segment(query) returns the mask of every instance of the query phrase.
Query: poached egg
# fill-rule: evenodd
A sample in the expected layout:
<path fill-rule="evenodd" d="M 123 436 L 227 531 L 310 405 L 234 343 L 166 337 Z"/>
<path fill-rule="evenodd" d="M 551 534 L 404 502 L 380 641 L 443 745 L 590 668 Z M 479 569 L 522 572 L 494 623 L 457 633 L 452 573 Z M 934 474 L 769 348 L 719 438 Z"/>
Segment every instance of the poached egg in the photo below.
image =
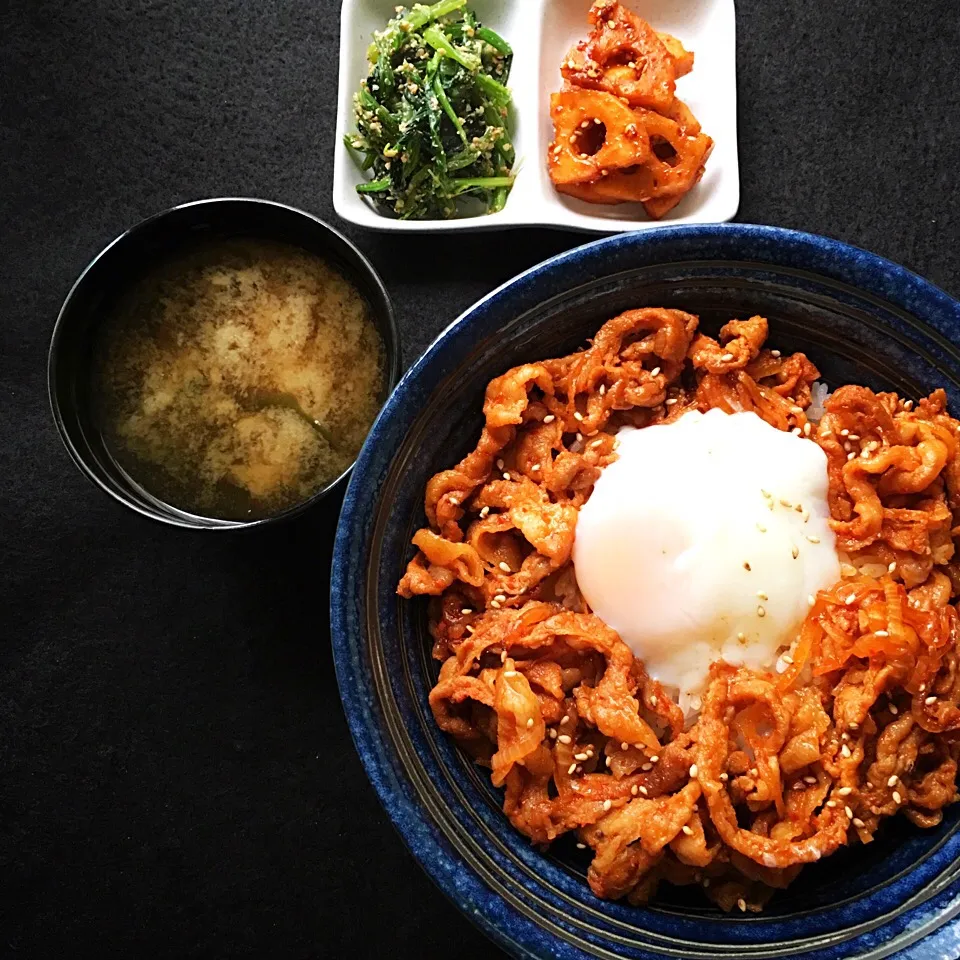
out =
<path fill-rule="evenodd" d="M 677 693 L 684 711 L 696 710 L 710 664 L 718 660 L 757 669 L 774 668 L 780 651 L 791 644 L 817 592 L 840 579 L 840 567 L 829 522 L 827 458 L 816 442 L 773 428 L 754 413 L 688 412 L 672 423 L 638 429 L 626 427 L 618 431 L 618 459 L 605 468 L 579 514 L 572 556 L 580 589 L 593 611 L 620 634 L 653 677 Z"/>

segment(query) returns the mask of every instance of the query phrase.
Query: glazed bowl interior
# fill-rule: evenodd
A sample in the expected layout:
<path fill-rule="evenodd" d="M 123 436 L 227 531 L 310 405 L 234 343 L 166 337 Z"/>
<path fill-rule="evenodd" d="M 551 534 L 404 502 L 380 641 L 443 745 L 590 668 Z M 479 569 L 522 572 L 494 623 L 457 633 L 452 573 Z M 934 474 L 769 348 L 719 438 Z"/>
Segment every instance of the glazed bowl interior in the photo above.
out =
<path fill-rule="evenodd" d="M 868 941 L 895 945 L 903 929 L 918 930 L 920 911 L 930 910 L 955 887 L 960 809 L 949 808 L 940 827 L 923 832 L 899 817 L 886 824 L 875 840 L 808 866 L 788 889 L 777 893 L 762 916 L 727 916 L 711 906 L 696 889 L 665 886 L 645 909 L 596 899 L 586 883 L 587 858 L 568 837 L 541 852 L 511 826 L 501 812 L 502 794 L 435 724 L 426 699 L 437 674 L 426 621 L 426 601 L 398 599 L 394 590 L 413 551 L 409 539 L 424 522 L 423 489 L 434 472 L 451 466 L 474 446 L 482 424 L 483 393 L 488 380 L 519 363 L 564 354 L 584 344 L 605 320 L 630 307 L 673 306 L 697 314 L 709 333 L 731 318 L 761 314 L 770 319 L 769 346 L 808 353 L 831 388 L 853 382 L 915 398 L 943 386 L 954 410 L 960 409 L 960 354 L 946 338 L 960 317 L 955 302 L 905 271 L 884 278 L 878 259 L 838 244 L 770 228 L 683 228 L 605 240 L 561 256 L 494 293 L 447 330 L 402 382 L 371 434 L 346 497 L 335 557 L 334 652 L 348 719 L 366 768 L 404 838 L 431 875 L 484 929 L 517 955 L 658 957 L 771 956 L 861 957 Z M 912 282 L 922 285 L 910 302 Z"/>
<path fill-rule="evenodd" d="M 133 281 L 155 264 L 205 242 L 237 237 L 286 243 L 326 259 L 356 286 L 367 302 L 385 349 L 385 377 L 379 400 L 382 404 L 397 381 L 399 365 L 398 337 L 390 301 L 380 279 L 364 256 L 341 234 L 311 214 L 278 203 L 250 198 L 218 198 L 185 204 L 144 220 L 113 241 L 89 264 L 66 297 L 55 326 L 48 359 L 48 386 L 54 419 L 67 450 L 83 473 L 116 500 L 144 515 L 172 525 L 196 529 L 229 529 L 257 527 L 299 514 L 337 488 L 346 472 L 306 499 L 273 516 L 250 521 L 227 520 L 189 513 L 155 498 L 120 466 L 106 445 L 94 411 L 91 373 L 99 325 Z"/>

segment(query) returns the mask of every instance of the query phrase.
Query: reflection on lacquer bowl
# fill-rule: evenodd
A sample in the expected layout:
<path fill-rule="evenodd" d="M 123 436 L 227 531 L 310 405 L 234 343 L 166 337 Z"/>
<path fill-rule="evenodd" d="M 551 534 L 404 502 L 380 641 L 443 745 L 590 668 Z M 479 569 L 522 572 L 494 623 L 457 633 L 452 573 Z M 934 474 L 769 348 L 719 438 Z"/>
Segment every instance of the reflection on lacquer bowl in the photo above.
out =
<path fill-rule="evenodd" d="M 960 909 L 960 807 L 948 807 L 939 827 L 921 831 L 897 816 L 884 825 L 871 844 L 845 849 L 808 867 L 758 915 L 724 914 L 708 905 L 698 891 L 664 885 L 652 903 L 642 908 L 595 898 L 584 878 L 588 860 L 569 838 L 542 852 L 509 825 L 486 770 L 475 766 L 435 724 L 426 699 L 437 672 L 427 628 L 426 602 L 400 600 L 394 591 L 412 553 L 410 537 L 423 523 L 423 491 L 428 478 L 472 449 L 480 427 L 483 391 L 488 380 L 520 362 L 570 353 L 607 319 L 632 306 L 672 306 L 697 314 L 708 332 L 732 317 L 763 314 L 770 319 L 770 340 L 783 351 L 802 350 L 814 360 L 827 384 L 857 383 L 915 398 L 943 386 L 955 411 L 960 407 L 960 305 L 918 277 L 878 257 L 827 239 L 765 227 L 737 225 L 670 228 L 602 240 L 562 255 L 516 278 L 484 299 L 448 328 L 404 378 L 373 428 L 359 459 L 345 502 L 336 546 L 332 613 L 335 663 L 350 728 L 372 783 L 410 849 L 441 888 L 499 945 L 522 957 L 666 957 L 945 958 L 957 956 L 960 930 L 953 918 Z"/>

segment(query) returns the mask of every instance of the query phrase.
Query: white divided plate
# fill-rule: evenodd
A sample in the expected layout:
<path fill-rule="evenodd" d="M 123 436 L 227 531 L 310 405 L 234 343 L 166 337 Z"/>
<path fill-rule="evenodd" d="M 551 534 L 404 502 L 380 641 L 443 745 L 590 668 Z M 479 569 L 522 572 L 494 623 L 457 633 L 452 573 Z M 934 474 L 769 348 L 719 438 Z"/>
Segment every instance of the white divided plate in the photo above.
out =
<path fill-rule="evenodd" d="M 383 28 L 400 0 L 344 0 L 341 18 L 339 90 L 333 190 L 334 210 L 345 220 L 374 230 L 428 232 L 543 226 L 602 232 L 629 231 L 665 224 L 722 222 L 732 219 L 740 205 L 736 116 L 735 20 L 733 0 L 625 0 L 625 4 L 657 29 L 676 35 L 695 56 L 694 70 L 677 83 L 677 96 L 686 103 L 716 144 L 701 181 L 663 220 L 650 220 L 640 204 L 594 205 L 558 194 L 552 187 L 547 171 L 546 152 L 553 135 L 548 98 L 561 87 L 560 64 L 567 51 L 588 33 L 587 13 L 592 0 L 472 0 L 468 4 L 482 22 L 502 35 L 513 46 L 514 56 L 509 83 L 514 99 L 513 138 L 517 157 L 516 180 L 504 209 L 494 214 L 453 220 L 405 221 L 382 215 L 354 189 L 365 177 L 342 142 L 344 134 L 355 129 L 351 99 L 368 70 L 366 51 L 373 31 Z"/>

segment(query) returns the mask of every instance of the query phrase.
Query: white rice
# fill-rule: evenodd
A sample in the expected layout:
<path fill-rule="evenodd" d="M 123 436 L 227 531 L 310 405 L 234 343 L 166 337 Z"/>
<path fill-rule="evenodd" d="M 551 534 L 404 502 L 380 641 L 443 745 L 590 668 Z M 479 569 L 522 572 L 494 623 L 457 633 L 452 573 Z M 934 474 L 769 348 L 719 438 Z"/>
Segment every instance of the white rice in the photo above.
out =
<path fill-rule="evenodd" d="M 816 381 L 811 386 L 811 392 L 812 398 L 811 403 L 806 412 L 807 418 L 814 422 L 820 421 L 825 411 L 825 403 L 829 399 L 831 392 L 826 384 L 820 381 Z"/>

